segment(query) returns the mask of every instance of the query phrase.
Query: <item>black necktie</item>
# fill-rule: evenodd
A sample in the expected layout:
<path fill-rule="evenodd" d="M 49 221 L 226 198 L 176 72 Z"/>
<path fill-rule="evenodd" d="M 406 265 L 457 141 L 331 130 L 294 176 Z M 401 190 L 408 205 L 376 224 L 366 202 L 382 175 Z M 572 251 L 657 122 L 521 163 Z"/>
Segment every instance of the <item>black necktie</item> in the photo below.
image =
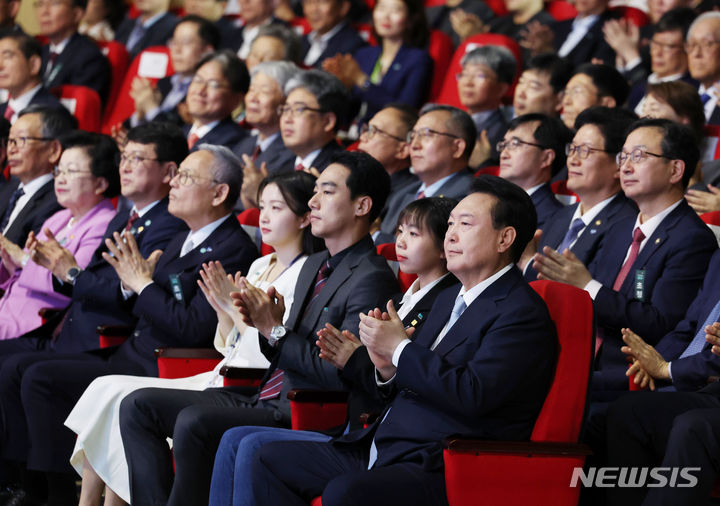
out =
<path fill-rule="evenodd" d="M 18 199 L 24 195 L 25 193 L 23 188 L 17 188 L 12 194 L 9 200 L 7 208 L 0 224 L 0 234 L 4 231 L 8 224 L 16 203 Z"/>

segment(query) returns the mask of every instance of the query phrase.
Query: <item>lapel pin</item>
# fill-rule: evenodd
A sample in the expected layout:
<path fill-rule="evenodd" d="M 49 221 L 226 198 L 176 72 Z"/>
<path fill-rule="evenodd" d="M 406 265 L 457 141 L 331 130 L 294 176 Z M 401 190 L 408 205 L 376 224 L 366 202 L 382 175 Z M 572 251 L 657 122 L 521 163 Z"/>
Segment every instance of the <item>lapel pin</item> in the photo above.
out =
<path fill-rule="evenodd" d="M 597 229 L 593 229 L 595 228 L 591 229 L 590 229 L 589 233 L 591 234 L 595 234 L 597 233 Z"/>
<path fill-rule="evenodd" d="M 133 235 L 135 235 L 137 233 L 137 229 L 135 229 L 134 227 L 130 229 L 130 233 Z"/>
<path fill-rule="evenodd" d="M 418 322 L 418 320 L 414 319 L 411 322 L 411 326 L 415 326 Z"/>
<path fill-rule="evenodd" d="M 655 244 L 659 244 L 661 241 L 661 239 L 660 238 L 656 238 L 655 243 Z"/>
<path fill-rule="evenodd" d="M 599 219 L 595 221 L 595 225 L 598 226 L 602 224 L 602 220 Z"/>
<path fill-rule="evenodd" d="M 138 233 L 142 233 L 144 229 L 143 225 L 142 227 L 141 225 L 137 230 Z"/>
<path fill-rule="evenodd" d="M 146 220 L 144 224 L 146 227 L 151 225 L 151 220 L 147 219 L 149 220 Z"/>
<path fill-rule="evenodd" d="M 212 248 L 210 247 L 204 247 L 200 249 L 200 253 L 204 254 L 205 253 L 207 252 L 208 253 L 212 251 Z"/>
<path fill-rule="evenodd" d="M 400 63 L 395 63 L 392 67 L 394 71 L 399 71 L 401 68 L 402 67 Z"/>

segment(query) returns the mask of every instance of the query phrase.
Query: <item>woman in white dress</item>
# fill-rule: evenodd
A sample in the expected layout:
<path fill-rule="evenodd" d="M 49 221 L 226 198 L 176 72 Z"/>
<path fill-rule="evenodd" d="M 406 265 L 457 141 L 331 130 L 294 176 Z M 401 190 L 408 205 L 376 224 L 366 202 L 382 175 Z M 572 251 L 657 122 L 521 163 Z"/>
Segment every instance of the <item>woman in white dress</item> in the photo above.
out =
<path fill-rule="evenodd" d="M 223 386 L 218 371 L 223 364 L 241 367 L 266 367 L 270 364 L 260 351 L 257 330 L 243 323 L 239 313 L 232 303 L 230 292 L 237 290 L 235 283 L 242 273 L 236 273 L 234 277 L 226 275 L 218 261 L 203 266 L 200 286 L 219 318 L 214 346 L 226 357 L 213 371 L 187 378 L 169 379 L 114 375 L 98 378 L 89 386 L 66 420 L 65 425 L 79 435 L 70 462 L 82 476 L 81 505 L 100 505 L 102 492 L 105 488 L 105 505 L 125 504 L 130 498 L 128 471 L 119 429 L 119 406 L 123 398 L 136 389 L 150 387 L 202 390 L 209 387 Z M 309 254 L 322 247 L 322 243 L 310 234 L 308 202 L 312 195 L 315 178 L 303 171 L 269 177 L 260 185 L 260 229 L 263 242 L 272 246 L 276 252 L 258 259 L 252 264 L 246 278 L 257 287 L 267 290 L 271 285 L 286 299 L 286 316 L 291 306 L 295 284 L 302 265 Z"/>

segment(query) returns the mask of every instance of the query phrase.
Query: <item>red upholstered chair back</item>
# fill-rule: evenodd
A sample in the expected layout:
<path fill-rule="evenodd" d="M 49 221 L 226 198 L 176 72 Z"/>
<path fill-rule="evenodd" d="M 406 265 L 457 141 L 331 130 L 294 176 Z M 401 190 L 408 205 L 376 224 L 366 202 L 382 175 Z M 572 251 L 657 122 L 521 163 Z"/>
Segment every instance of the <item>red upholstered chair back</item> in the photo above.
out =
<path fill-rule="evenodd" d="M 119 125 L 132 115 L 135 110 L 134 102 L 129 93 L 133 79 L 139 75 L 147 78 L 154 84 L 160 79 L 170 75 L 174 72 L 168 46 L 153 46 L 141 52 L 132 62 L 124 78 L 119 92 L 115 102 L 107 112 L 103 120 L 102 129 L 103 133 L 110 134 L 112 127 Z"/>
<path fill-rule="evenodd" d="M 650 21 L 648 14 L 641 10 L 637 8 L 628 6 L 617 6 L 613 7 L 610 7 L 609 10 L 620 14 L 624 18 L 633 23 L 637 26 L 640 27 L 647 25 Z"/>
<path fill-rule="evenodd" d="M 545 8 L 550 15 L 557 21 L 562 21 L 575 18 L 577 15 L 577 11 L 572 3 L 562 0 L 551 0 L 545 4 Z"/>
<path fill-rule="evenodd" d="M 439 96 L 443 87 L 447 72 L 450 65 L 453 54 L 453 45 L 452 40 L 449 35 L 440 30 L 431 30 L 428 47 L 428 51 L 433 61 L 433 79 L 430 93 L 429 102 L 435 102 Z"/>
<path fill-rule="evenodd" d="M 378 254 L 384 257 L 397 276 L 402 291 L 405 292 L 417 278 L 418 275 L 406 273 L 400 270 L 398 262 L 394 243 L 387 243 L 376 246 Z"/>
<path fill-rule="evenodd" d="M 92 132 L 100 132 L 101 103 L 100 98 L 96 91 L 88 87 L 77 85 L 63 85 L 51 89 L 52 92 L 78 121 L 78 125 L 80 129 Z"/>
<path fill-rule="evenodd" d="M 126 72 L 127 72 L 129 63 L 129 53 L 122 43 L 115 41 L 96 41 L 101 50 L 108 60 L 111 68 L 111 83 L 107 102 L 105 107 L 104 116 L 107 115 L 112 108 L 120 92 Z"/>
<path fill-rule="evenodd" d="M 271 246 L 264 243 L 262 241 L 259 228 L 259 222 L 260 210 L 257 208 L 252 208 L 242 211 L 237 217 L 239 222 L 259 249 L 262 256 L 272 253 L 275 249 Z"/>
<path fill-rule="evenodd" d="M 474 49 L 475 47 L 487 45 L 496 45 L 508 48 L 514 55 L 517 63 L 516 68 L 516 78 L 505 97 L 507 100 L 512 100 L 515 85 L 522 70 L 522 58 L 520 48 L 515 40 L 504 35 L 489 33 L 471 36 L 459 45 L 453 56 L 444 78 L 444 83 L 436 102 L 463 108 L 459 98 L 456 76 L 461 70 L 461 60 L 467 51 Z"/>
<path fill-rule="evenodd" d="M 569 205 L 579 201 L 579 196 L 575 193 L 567 188 L 567 180 L 562 180 L 551 183 L 551 188 L 557 199 L 565 205 Z"/>
<path fill-rule="evenodd" d="M 498 176 L 500 171 L 500 167 L 498 166 L 487 166 L 476 171 L 474 175 L 474 177 L 478 177 L 482 175 L 487 175 Z"/>
<path fill-rule="evenodd" d="M 586 291 L 561 283 L 542 280 L 533 282 L 531 286 L 544 300 L 557 329 L 559 348 L 558 358 L 553 382 L 532 432 L 531 440 L 538 442 L 577 442 L 584 417 L 584 409 L 578 409 L 586 404 L 586 397 L 589 384 L 590 366 L 594 344 L 594 329 L 592 301 Z"/>

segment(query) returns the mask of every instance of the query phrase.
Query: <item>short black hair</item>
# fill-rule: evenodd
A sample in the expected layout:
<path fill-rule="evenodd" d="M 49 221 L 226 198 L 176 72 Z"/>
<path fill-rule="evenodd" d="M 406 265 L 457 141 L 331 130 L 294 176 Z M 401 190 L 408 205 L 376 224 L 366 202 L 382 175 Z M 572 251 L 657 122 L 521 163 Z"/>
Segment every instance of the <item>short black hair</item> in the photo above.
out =
<path fill-rule="evenodd" d="M 407 131 L 411 131 L 418 119 L 418 114 L 417 110 L 411 106 L 404 103 L 396 102 L 392 102 L 385 105 L 382 109 L 393 109 L 399 112 L 400 121 L 406 129 Z"/>
<path fill-rule="evenodd" d="M 495 231 L 507 226 L 515 228 L 516 236 L 510 248 L 511 259 L 514 264 L 518 262 L 525 248 L 534 235 L 537 225 L 537 213 L 534 205 L 527 192 L 515 184 L 497 176 L 481 175 L 473 180 L 470 193 L 483 193 L 495 197 L 496 202 L 491 211 L 492 224 Z"/>
<path fill-rule="evenodd" d="M 467 112 L 452 106 L 443 104 L 429 103 L 422 107 L 420 111 L 420 116 L 437 111 L 441 111 L 448 112 L 450 116 L 446 123 L 446 127 L 454 134 L 466 141 L 466 146 L 462 157 L 469 160 L 475 145 L 478 135 L 477 128 L 472 118 Z"/>
<path fill-rule="evenodd" d="M 112 198 L 120 194 L 119 158 L 120 154 L 116 142 L 107 135 L 76 130 L 61 136 L 60 141 L 63 151 L 73 148 L 83 148 L 90 158 L 90 169 L 94 177 L 102 177 L 107 181 L 108 187 L 102 195 L 107 198 Z"/>
<path fill-rule="evenodd" d="M 211 46 L 215 50 L 219 49 L 221 42 L 221 33 L 215 24 L 206 19 L 196 15 L 186 15 L 178 21 L 175 28 L 183 23 L 193 23 L 197 25 L 197 29 L 198 35 L 203 42 Z"/>
<path fill-rule="evenodd" d="M 158 161 L 163 162 L 171 161 L 178 165 L 185 159 L 188 153 L 188 145 L 187 140 L 182 130 L 178 126 L 169 123 L 152 121 L 146 124 L 135 127 L 129 130 L 127 137 L 127 142 L 134 142 L 145 145 L 153 145 Z"/>
<path fill-rule="evenodd" d="M 336 115 L 335 132 L 347 125 L 351 120 L 351 99 L 348 90 L 337 77 L 327 72 L 317 69 L 312 69 L 299 72 L 286 83 L 284 91 L 286 97 L 296 89 L 301 88 L 312 94 L 316 99 L 322 112 L 328 113 L 332 112 Z"/>
<path fill-rule="evenodd" d="M 574 75 L 581 74 L 585 74 L 592 80 L 593 84 L 598 90 L 598 95 L 602 97 L 607 96 L 614 98 L 618 108 L 625 103 L 630 91 L 630 87 L 626 80 L 618 70 L 611 66 L 603 64 L 584 63 L 578 67 Z"/>
<path fill-rule="evenodd" d="M 28 114 L 39 114 L 41 117 L 43 138 L 58 139 L 62 135 L 78 128 L 78 120 L 64 107 L 53 107 L 37 104 L 32 104 L 19 112 L 18 117 L 24 116 Z"/>
<path fill-rule="evenodd" d="M 549 52 L 539 54 L 529 59 L 525 70 L 533 70 L 537 72 L 545 73 L 549 75 L 549 83 L 553 89 L 554 93 L 558 93 L 562 92 L 573 74 L 574 65 L 571 61 L 556 54 L 556 53 Z"/>
<path fill-rule="evenodd" d="M 533 138 L 545 149 L 553 149 L 555 156 L 551 168 L 551 172 L 553 176 L 559 172 L 566 164 L 565 145 L 571 141 L 572 137 L 572 133 L 559 118 L 549 116 L 539 113 L 531 113 L 515 117 L 508 125 L 507 131 L 513 130 L 524 124 L 529 123 L 538 122 L 538 125 L 533 133 Z"/>
<path fill-rule="evenodd" d="M 250 82 L 250 76 L 247 68 L 244 62 L 231 50 L 227 49 L 223 49 L 206 55 L 202 57 L 195 67 L 195 72 L 208 62 L 217 62 L 221 66 L 224 77 L 228 80 L 230 88 L 234 93 L 247 93 Z"/>
<path fill-rule="evenodd" d="M 576 131 L 585 125 L 593 125 L 598 129 L 603 137 L 603 149 L 611 153 L 615 154 L 621 151 L 626 137 L 626 133 L 629 127 L 639 117 L 633 112 L 623 108 L 610 108 L 602 106 L 595 106 L 582 111 L 577 117 L 574 126 Z"/>
<path fill-rule="evenodd" d="M 30 59 L 33 56 L 41 57 L 42 51 L 42 46 L 38 40 L 31 36 L 30 36 L 23 32 L 12 28 L 7 28 L 0 30 L 0 40 L 7 38 L 15 40 L 20 51 L 22 52 L 26 59 Z"/>
<path fill-rule="evenodd" d="M 415 226 L 420 229 L 429 233 L 436 248 L 442 252 L 444 249 L 444 240 L 448 227 L 448 222 L 451 211 L 459 203 L 456 199 L 441 197 L 430 197 L 415 200 L 406 205 L 399 215 L 397 222 L 398 227 L 403 223 Z"/>
<path fill-rule="evenodd" d="M 80 8 L 84 10 L 87 8 L 87 0 L 72 0 L 72 7 L 75 8 Z"/>
<path fill-rule="evenodd" d="M 687 34 L 692 23 L 699 14 L 694 9 L 687 7 L 677 7 L 664 13 L 655 25 L 654 33 L 657 33 L 673 31 L 681 31 L 683 36 L 683 40 L 687 39 Z"/>
<path fill-rule="evenodd" d="M 663 137 L 661 144 L 662 155 L 671 159 L 679 159 L 685 162 L 685 169 L 682 178 L 682 186 L 683 190 L 687 187 L 690 179 L 694 173 L 700 157 L 700 153 L 696 143 L 694 135 L 692 131 L 689 127 L 667 119 L 661 118 L 641 118 L 630 125 L 627 131 L 627 135 L 640 128 L 655 128 L 661 130 Z"/>
<path fill-rule="evenodd" d="M 331 163 L 342 165 L 351 172 L 346 181 L 352 199 L 362 196 L 369 196 L 372 201 L 372 206 L 368 216 L 371 224 L 379 215 L 384 206 L 390 191 L 390 178 L 381 163 L 371 156 L 361 151 L 352 152 L 342 151 L 333 157 Z"/>

